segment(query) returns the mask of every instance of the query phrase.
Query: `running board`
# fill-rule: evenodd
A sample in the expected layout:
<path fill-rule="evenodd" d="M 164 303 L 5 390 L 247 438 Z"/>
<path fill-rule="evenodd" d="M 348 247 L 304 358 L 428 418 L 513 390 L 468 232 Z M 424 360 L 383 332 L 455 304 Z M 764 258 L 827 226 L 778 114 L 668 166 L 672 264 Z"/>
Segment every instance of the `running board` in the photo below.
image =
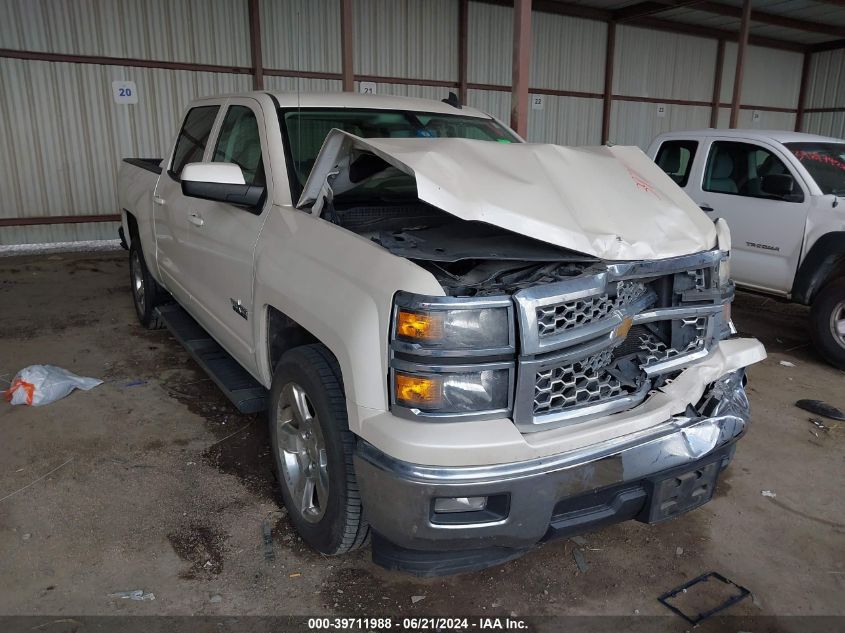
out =
<path fill-rule="evenodd" d="M 161 306 L 156 309 L 171 334 L 184 346 L 191 356 L 209 376 L 238 410 L 245 414 L 260 412 L 267 408 L 267 390 L 257 381 L 230 355 L 211 337 L 209 333 L 178 304 L 173 303 Z"/>

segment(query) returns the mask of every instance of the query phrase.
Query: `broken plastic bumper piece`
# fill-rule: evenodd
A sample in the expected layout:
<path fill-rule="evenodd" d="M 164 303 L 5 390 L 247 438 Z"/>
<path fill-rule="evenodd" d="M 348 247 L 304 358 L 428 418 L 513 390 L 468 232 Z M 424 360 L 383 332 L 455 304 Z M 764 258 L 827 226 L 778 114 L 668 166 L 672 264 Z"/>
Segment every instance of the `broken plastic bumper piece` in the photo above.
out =
<path fill-rule="evenodd" d="M 364 441 L 358 447 L 354 460 L 368 519 L 374 531 L 373 558 L 379 565 L 421 575 L 439 575 L 479 569 L 514 558 L 537 544 L 552 538 L 570 536 L 595 528 L 630 519 L 652 523 L 667 520 L 701 506 L 712 498 L 720 472 L 731 462 L 737 439 L 744 434 L 749 420 L 743 369 L 715 380 L 696 406 L 650 429 L 563 454 L 517 463 L 464 467 L 423 466 L 395 460 Z"/>

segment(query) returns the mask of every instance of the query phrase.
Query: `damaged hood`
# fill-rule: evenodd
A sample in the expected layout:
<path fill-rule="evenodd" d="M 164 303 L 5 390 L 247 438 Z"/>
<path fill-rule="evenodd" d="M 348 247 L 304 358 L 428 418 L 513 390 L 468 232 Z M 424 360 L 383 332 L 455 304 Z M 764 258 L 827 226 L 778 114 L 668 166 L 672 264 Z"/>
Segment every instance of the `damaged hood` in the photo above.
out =
<path fill-rule="evenodd" d="M 573 148 L 547 144 L 512 144 L 449 138 L 427 139 L 363 138 L 335 129 L 328 134 L 296 207 L 305 207 L 327 196 L 338 195 L 361 184 L 350 180 L 350 164 L 363 154 L 373 154 L 415 179 L 419 199 L 459 218 L 491 224 L 528 237 L 607 260 L 651 260 L 685 255 L 714 248 L 717 238 L 713 221 L 653 162 L 637 147 L 599 147 Z"/>

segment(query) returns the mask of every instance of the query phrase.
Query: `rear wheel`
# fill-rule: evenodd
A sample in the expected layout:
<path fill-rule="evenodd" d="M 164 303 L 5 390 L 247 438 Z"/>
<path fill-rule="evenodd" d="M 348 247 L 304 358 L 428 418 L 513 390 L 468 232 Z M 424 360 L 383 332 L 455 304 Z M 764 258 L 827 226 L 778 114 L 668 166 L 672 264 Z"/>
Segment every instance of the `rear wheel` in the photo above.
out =
<path fill-rule="evenodd" d="M 831 282 L 824 287 L 814 299 L 811 309 L 811 333 L 814 344 L 825 359 L 833 365 L 845 371 L 845 277 Z"/>
<path fill-rule="evenodd" d="M 152 277 L 147 269 L 141 249 L 137 239 L 132 241 L 129 251 L 130 267 L 130 279 L 133 297 L 133 301 L 137 317 L 140 323 L 148 329 L 160 329 L 164 325 L 154 308 L 160 304 L 163 293 L 159 285 Z"/>
<path fill-rule="evenodd" d="M 275 371 L 270 396 L 269 418 L 272 448 L 283 499 L 292 522 L 303 539 L 319 552 L 330 555 L 342 554 L 366 543 L 369 529 L 364 516 L 352 459 L 356 437 L 348 430 L 346 404 L 339 368 L 335 359 L 324 345 L 312 344 L 293 349 L 283 355 Z"/>

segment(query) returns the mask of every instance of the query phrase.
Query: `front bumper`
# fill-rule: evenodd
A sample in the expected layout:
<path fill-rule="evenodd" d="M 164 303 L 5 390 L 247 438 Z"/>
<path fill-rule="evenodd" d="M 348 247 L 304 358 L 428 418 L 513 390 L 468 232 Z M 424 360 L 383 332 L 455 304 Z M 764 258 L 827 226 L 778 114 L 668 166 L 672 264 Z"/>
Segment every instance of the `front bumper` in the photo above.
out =
<path fill-rule="evenodd" d="M 373 559 L 384 566 L 424 575 L 436 575 L 482 568 L 517 556 L 538 542 L 633 518 L 650 522 L 667 519 L 702 505 L 712 497 L 717 477 L 733 456 L 734 443 L 745 432 L 749 420 L 747 399 L 743 387 L 744 371 L 740 370 L 724 376 L 712 384 L 697 406 L 652 428 L 567 453 L 515 463 L 465 467 L 423 466 L 393 459 L 366 442 L 360 442 L 355 455 L 356 474 L 369 521 L 375 533 Z M 481 511 L 441 514 L 434 513 L 435 498 L 488 496 L 488 507 Z"/>

